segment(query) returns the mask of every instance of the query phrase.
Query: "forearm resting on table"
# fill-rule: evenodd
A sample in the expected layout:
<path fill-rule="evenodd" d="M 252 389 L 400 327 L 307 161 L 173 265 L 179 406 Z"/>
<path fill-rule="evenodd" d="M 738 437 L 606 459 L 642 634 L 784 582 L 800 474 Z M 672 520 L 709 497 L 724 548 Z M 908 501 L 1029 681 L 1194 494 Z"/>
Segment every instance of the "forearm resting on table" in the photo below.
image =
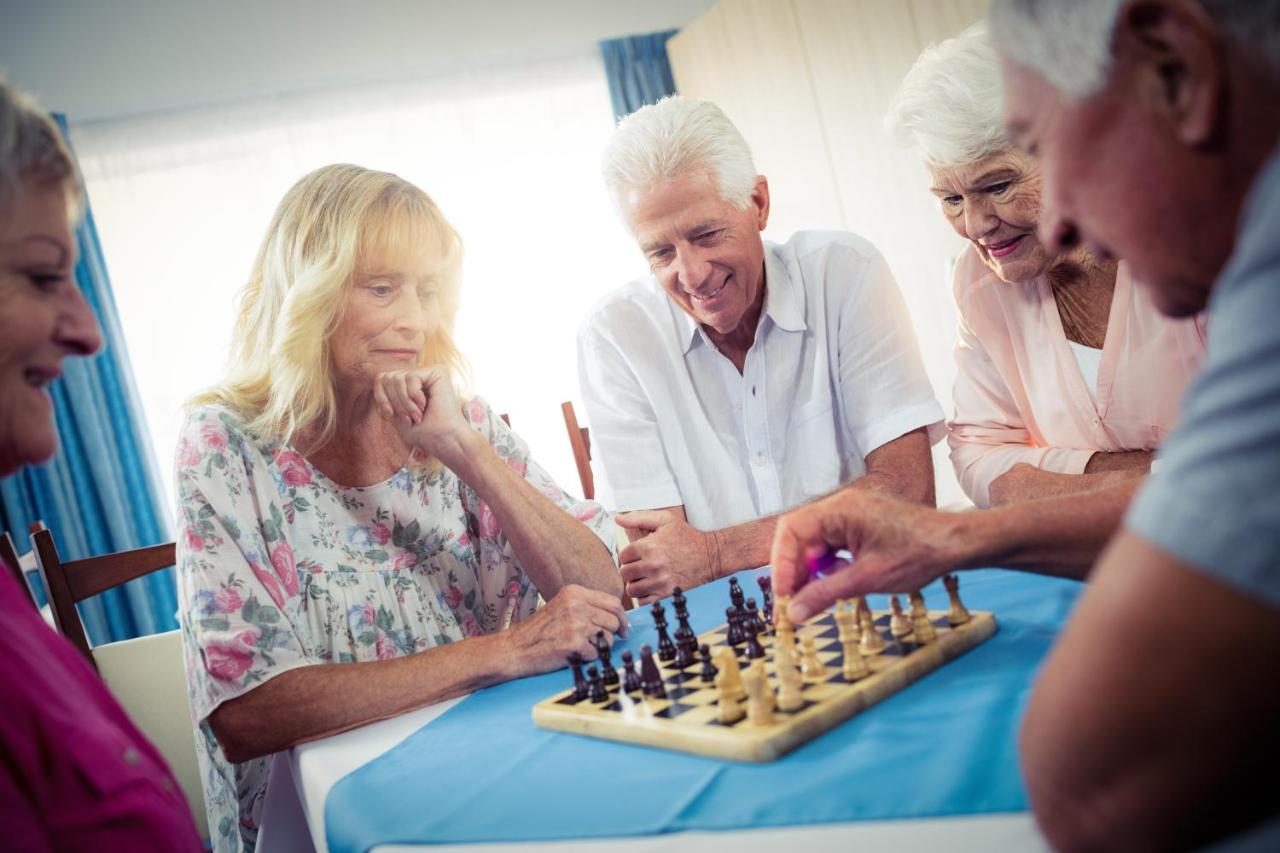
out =
<path fill-rule="evenodd" d="M 1149 450 L 1135 450 L 1132 451 L 1106 452 L 1102 451 L 1094 453 L 1090 458 L 1084 470 L 1085 475 L 1097 473 L 1126 471 L 1141 474 L 1149 473 L 1154 452 Z"/>
<path fill-rule="evenodd" d="M 282 673 L 241 696 L 223 703 L 209 717 L 210 724 L 229 761 L 242 762 L 455 697 L 515 677 L 513 654 L 509 654 L 503 633 L 464 640 L 392 660 L 355 663 L 309 665 Z"/>
<path fill-rule="evenodd" d="M 1129 503 L 1142 480 L 1132 477 L 1108 487 L 1084 493 L 1027 501 L 993 509 L 949 514 L 955 552 L 951 561 L 958 568 L 978 568 L 995 566 L 1071 578 L 1083 579 L 1121 523 Z"/>
<path fill-rule="evenodd" d="M 477 435 L 477 439 L 455 471 L 488 505 L 498 520 L 522 567 L 545 599 L 550 599 L 566 584 L 576 584 L 621 596 L 623 585 L 607 546 L 587 527 L 555 504 L 507 464 Z"/>

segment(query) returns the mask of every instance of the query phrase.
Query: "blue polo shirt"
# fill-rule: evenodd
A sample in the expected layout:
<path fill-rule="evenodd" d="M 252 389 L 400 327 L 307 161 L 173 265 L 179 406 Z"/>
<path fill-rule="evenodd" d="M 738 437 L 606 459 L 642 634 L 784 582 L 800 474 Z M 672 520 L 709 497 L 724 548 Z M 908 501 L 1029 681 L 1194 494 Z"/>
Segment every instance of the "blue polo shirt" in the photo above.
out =
<path fill-rule="evenodd" d="M 1191 385 L 1183 402 L 1182 422 L 1162 451 L 1159 471 L 1150 477 L 1128 511 L 1127 528 L 1188 564 L 1276 608 L 1280 608 L 1280 154 L 1274 153 L 1252 188 L 1239 229 L 1236 248 L 1211 295 L 1207 358 L 1202 372 Z"/>

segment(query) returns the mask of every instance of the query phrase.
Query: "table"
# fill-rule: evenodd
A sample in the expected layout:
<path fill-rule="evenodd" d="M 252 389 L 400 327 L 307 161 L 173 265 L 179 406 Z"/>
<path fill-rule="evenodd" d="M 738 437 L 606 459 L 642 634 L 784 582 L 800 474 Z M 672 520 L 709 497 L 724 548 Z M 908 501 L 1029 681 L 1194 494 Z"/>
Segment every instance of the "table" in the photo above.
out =
<path fill-rule="evenodd" d="M 1047 850 L 1026 811 L 1012 813 L 886 820 L 866 820 L 711 832 L 692 830 L 606 840 L 611 850 L 634 851 L 729 849 L 775 853 L 781 844 L 796 851 L 914 849 L 927 844 L 946 844 L 948 851 Z M 455 724 L 469 713 L 466 696 L 294 749 L 277 757 L 263 820 L 262 851 L 327 850 L 325 804 L 336 783 L 380 756 L 394 755 L 404 741 L 427 729 L 449 710 Z M 1015 658 L 1035 663 L 1010 671 L 1004 664 L 992 670 L 992 678 L 1030 680 L 1037 663 L 1072 606 L 1078 586 L 1070 582 L 998 572 L 980 572 L 971 584 L 966 574 L 966 600 L 972 609 L 985 609 L 983 589 L 1006 605 L 995 609 L 1003 629 L 987 645 L 1017 646 Z M 588 850 L 601 846 L 603 839 L 543 839 L 533 842 L 430 844 L 433 850 L 476 852 L 518 848 L 523 853 Z M 382 851 L 424 849 L 384 844 L 373 848 Z M 994 660 L 1008 661 L 1010 649 L 998 650 Z M 907 690 L 928 691 L 928 678 Z M 1020 706 L 1009 719 L 1020 717 Z M 891 723 L 893 714 L 881 714 Z M 875 707 L 861 716 L 876 714 Z M 1028 655 L 1026 645 L 1036 645 Z"/>

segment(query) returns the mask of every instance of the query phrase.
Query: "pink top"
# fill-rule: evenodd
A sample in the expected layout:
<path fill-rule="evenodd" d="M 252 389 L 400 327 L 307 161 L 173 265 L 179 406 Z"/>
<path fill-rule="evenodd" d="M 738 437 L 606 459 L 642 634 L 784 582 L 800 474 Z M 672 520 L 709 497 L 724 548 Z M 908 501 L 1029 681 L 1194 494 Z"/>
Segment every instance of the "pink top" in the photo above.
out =
<path fill-rule="evenodd" d="M 1205 350 L 1205 315 L 1175 321 L 1160 314 L 1141 287 L 1133 285 L 1124 262 L 1119 267 L 1098 374 L 1097 399 L 1092 396 L 1066 338 L 1050 284 L 1045 276 L 1020 284 L 1002 282 L 969 247 L 958 262 L 954 274 L 954 290 L 960 317 L 959 341 L 956 350 L 955 413 L 948 426 L 952 462 L 965 493 L 981 508 L 989 505 L 988 488 L 992 481 L 1021 461 L 1054 472 L 1079 474 L 1095 451 L 1155 450 L 1176 423 L 1181 396 L 1200 366 Z"/>
<path fill-rule="evenodd" d="M 202 849 L 185 798 L 157 749 L 138 731 L 79 652 L 47 626 L 6 567 L 0 566 L 0 685 L 4 685 L 0 713 L 0 848 L 27 851 L 82 850 L 102 851 L 198 850 Z"/>

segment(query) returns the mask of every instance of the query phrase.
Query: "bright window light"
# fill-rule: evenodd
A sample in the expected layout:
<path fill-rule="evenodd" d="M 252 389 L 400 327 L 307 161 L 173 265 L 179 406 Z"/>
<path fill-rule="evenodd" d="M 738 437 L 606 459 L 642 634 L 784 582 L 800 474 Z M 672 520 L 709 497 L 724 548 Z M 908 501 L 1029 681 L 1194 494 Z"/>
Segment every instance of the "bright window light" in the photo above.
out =
<path fill-rule="evenodd" d="M 171 467 L 183 401 L 222 376 L 233 319 L 234 303 L 278 200 L 301 175 L 326 163 L 349 162 L 398 174 L 429 192 L 462 235 L 467 250 L 457 340 L 472 366 L 472 389 L 510 419 L 537 459 L 571 494 L 581 492 L 559 409 L 561 401 L 574 400 L 579 416 L 575 332 L 586 311 L 607 292 L 645 272 L 644 262 L 614 213 L 599 176 L 600 157 L 613 124 L 604 73 L 597 56 L 419 83 L 318 93 L 254 103 L 74 126 L 72 137 L 85 177 L 122 320 L 127 345 L 170 502 L 172 498 Z"/>

